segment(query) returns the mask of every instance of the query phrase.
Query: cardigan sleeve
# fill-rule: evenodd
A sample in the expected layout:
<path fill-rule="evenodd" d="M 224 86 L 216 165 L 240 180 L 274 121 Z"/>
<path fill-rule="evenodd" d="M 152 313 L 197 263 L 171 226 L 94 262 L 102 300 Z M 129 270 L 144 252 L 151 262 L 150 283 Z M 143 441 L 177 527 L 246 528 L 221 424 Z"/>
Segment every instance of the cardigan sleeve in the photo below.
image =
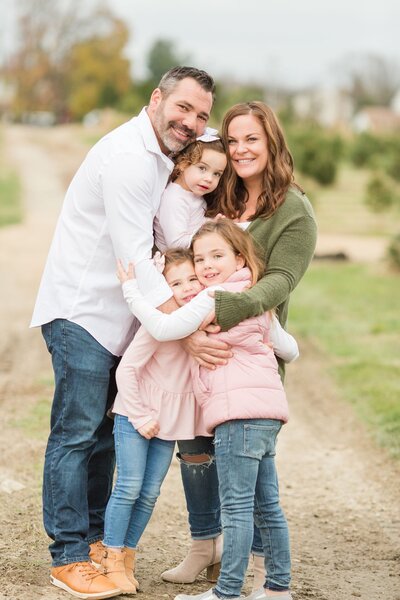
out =
<path fill-rule="evenodd" d="M 245 319 L 259 315 L 280 305 L 289 295 L 296 286 L 304 274 L 312 258 L 315 249 L 317 233 L 316 222 L 312 216 L 305 214 L 290 222 L 280 235 L 274 245 L 269 257 L 266 274 L 250 289 L 239 293 L 232 293 L 224 291 L 215 292 L 216 319 L 222 331 L 228 330 Z"/>

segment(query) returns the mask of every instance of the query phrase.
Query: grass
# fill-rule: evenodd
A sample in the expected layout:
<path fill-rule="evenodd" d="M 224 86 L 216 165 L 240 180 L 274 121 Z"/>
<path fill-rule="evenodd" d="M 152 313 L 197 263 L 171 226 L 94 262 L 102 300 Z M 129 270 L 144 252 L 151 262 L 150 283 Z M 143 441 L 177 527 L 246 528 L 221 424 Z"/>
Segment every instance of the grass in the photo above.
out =
<path fill-rule="evenodd" d="M 1 176 L 0 174 L 0 227 L 18 223 L 21 222 L 23 214 L 22 212 L 20 183 L 16 173 L 6 170 L 3 165 Z"/>
<path fill-rule="evenodd" d="M 290 327 L 298 336 L 311 340 L 326 357 L 327 367 L 337 384 L 341 396 L 352 404 L 359 415 L 368 425 L 379 443 L 389 449 L 392 455 L 400 458 L 400 316 L 398 305 L 400 294 L 400 277 L 393 274 L 375 272 L 370 266 L 326 263 L 312 265 L 299 287 L 292 295 L 290 318 Z"/>
<path fill-rule="evenodd" d="M 369 210 L 364 203 L 365 188 L 372 174 L 369 170 L 355 168 L 348 163 L 343 162 L 340 166 L 335 183 L 331 186 L 326 187 L 318 185 L 315 181 L 305 178 L 302 174 L 298 174 L 297 179 L 311 199 L 315 210 L 320 232 L 328 234 L 341 234 L 367 236 L 382 236 L 387 237 L 399 233 L 400 210 L 399 206 L 381 213 L 376 213 Z"/>
<path fill-rule="evenodd" d="M 17 419 L 11 424 L 15 427 L 22 430 L 27 437 L 31 439 L 38 439 L 42 440 L 45 432 L 49 430 L 51 403 L 51 398 L 41 398 L 33 405 L 25 417 Z"/>
<path fill-rule="evenodd" d="M 9 168 L 4 156 L 3 140 L 0 136 L 0 227 L 18 223 L 22 220 L 21 188 L 19 179 L 16 173 Z"/>

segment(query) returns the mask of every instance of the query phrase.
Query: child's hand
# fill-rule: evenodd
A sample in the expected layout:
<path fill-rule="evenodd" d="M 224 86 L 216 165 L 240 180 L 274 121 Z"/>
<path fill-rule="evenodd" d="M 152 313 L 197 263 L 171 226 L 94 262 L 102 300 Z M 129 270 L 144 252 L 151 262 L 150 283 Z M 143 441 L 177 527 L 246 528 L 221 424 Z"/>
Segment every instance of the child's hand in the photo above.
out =
<path fill-rule="evenodd" d="M 215 217 L 211 219 L 211 220 L 215 222 L 221 219 L 225 219 L 226 217 L 222 213 L 218 213 Z"/>
<path fill-rule="evenodd" d="M 147 439 L 151 439 L 156 436 L 159 432 L 160 430 L 159 422 L 153 419 L 147 423 L 143 426 L 138 429 L 139 434 L 143 436 L 143 437 Z"/>
<path fill-rule="evenodd" d="M 124 283 L 127 281 L 135 278 L 135 271 L 133 263 L 129 263 L 127 272 L 124 268 L 120 259 L 118 259 L 117 264 L 117 276 L 122 285 Z"/>

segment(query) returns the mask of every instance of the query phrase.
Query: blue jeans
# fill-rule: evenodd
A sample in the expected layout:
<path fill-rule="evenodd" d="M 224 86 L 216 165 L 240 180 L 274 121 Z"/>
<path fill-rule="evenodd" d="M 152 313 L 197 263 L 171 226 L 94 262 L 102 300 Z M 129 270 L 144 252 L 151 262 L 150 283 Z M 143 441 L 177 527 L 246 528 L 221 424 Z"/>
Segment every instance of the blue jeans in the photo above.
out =
<path fill-rule="evenodd" d="M 216 595 L 223 598 L 240 597 L 253 539 L 253 517 L 260 531 L 264 551 L 267 576 L 265 587 L 272 590 L 283 591 L 289 589 L 290 577 L 290 556 L 289 537 L 287 523 L 279 502 L 278 480 L 274 461 L 276 438 L 282 425 L 281 421 L 269 419 L 248 419 L 229 421 L 216 427 L 214 439 L 216 463 L 218 471 L 222 521 L 224 540 L 221 570 L 215 589 Z"/>
<path fill-rule="evenodd" d="M 161 485 L 167 473 L 173 454 L 175 442 L 154 438 L 149 440 L 141 436 L 125 416 L 116 415 L 114 427 L 115 448 L 117 463 L 117 479 L 106 510 L 104 544 L 111 547 L 124 547 L 135 548 L 149 521 L 160 492 Z"/>
<path fill-rule="evenodd" d="M 105 414 L 115 398 L 115 370 L 120 358 L 113 355 L 98 343 L 88 332 L 78 325 L 63 319 L 58 319 L 42 326 L 42 332 L 48 349 L 51 354 L 55 380 L 55 389 L 51 415 L 51 429 L 45 455 L 43 490 L 43 513 L 45 530 L 53 542 L 49 547 L 55 567 L 88 559 L 89 543 L 101 539 L 103 535 L 105 509 L 111 492 L 115 462 L 112 430 L 113 422 Z"/>
<path fill-rule="evenodd" d="M 187 506 L 190 531 L 193 539 L 208 539 L 216 537 L 221 533 L 220 506 L 218 487 L 218 478 L 214 454 L 213 437 L 208 437 L 199 436 L 194 439 L 178 441 L 179 452 L 176 456 L 180 459 L 181 474 Z M 202 463 L 191 463 L 181 459 L 184 454 L 189 455 L 207 454 L 210 458 Z"/>
<path fill-rule="evenodd" d="M 214 453 L 214 438 L 199 436 L 192 440 L 186 440 L 178 441 L 179 452 L 177 456 L 180 460 L 181 474 L 187 506 L 190 531 L 193 539 L 206 539 L 213 538 L 220 534 L 222 530 L 221 524 L 220 505 L 218 486 L 218 477 Z M 260 532 L 254 525 L 254 535 L 252 547 L 252 553 L 263 556 L 263 549 Z M 203 463 L 192 463 L 182 460 L 182 455 L 198 455 L 206 454 L 211 458 Z"/>

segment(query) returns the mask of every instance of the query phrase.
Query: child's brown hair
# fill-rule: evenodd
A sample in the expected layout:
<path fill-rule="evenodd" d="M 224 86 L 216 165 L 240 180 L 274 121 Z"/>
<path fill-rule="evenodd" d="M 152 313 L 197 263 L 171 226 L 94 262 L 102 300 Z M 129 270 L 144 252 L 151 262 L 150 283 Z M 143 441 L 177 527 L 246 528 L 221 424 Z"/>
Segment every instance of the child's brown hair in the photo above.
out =
<path fill-rule="evenodd" d="M 225 155 L 226 157 L 226 152 L 225 147 L 221 139 L 217 139 L 209 142 L 206 142 L 199 140 L 194 141 L 181 151 L 175 158 L 175 166 L 171 175 L 171 180 L 175 181 L 180 174 L 188 167 L 201 162 L 202 156 L 205 149 L 210 149 Z"/>
<path fill-rule="evenodd" d="M 170 248 L 165 252 L 164 256 L 165 264 L 164 262 L 163 274 L 165 274 L 170 266 L 176 264 L 182 264 L 187 261 L 193 263 L 193 253 L 191 248 Z"/>

